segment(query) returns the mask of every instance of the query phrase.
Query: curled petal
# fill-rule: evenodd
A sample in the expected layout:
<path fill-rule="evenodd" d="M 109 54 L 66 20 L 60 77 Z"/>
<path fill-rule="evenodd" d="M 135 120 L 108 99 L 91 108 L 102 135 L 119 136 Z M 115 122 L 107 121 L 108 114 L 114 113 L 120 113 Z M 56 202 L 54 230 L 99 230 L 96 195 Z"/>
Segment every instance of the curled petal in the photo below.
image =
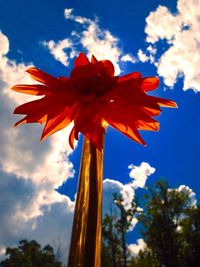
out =
<path fill-rule="evenodd" d="M 69 144 L 72 149 L 74 149 L 74 145 L 75 133 L 75 127 L 73 127 L 70 133 L 69 138 Z"/>

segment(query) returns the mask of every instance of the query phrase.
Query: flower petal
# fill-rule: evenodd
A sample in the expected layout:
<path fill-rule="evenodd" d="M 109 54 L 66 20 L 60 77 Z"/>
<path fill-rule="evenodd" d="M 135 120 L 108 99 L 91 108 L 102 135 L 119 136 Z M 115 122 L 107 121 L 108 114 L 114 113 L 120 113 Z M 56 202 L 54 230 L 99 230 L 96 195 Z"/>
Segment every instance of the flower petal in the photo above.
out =
<path fill-rule="evenodd" d="M 142 120 L 138 120 L 136 124 L 138 129 L 142 130 L 146 130 L 157 131 L 159 130 L 159 121 L 158 123 L 155 119 L 154 122 L 150 122 Z"/>
<path fill-rule="evenodd" d="M 155 90 L 159 85 L 159 79 L 156 77 L 146 77 L 148 78 L 143 78 L 141 82 L 141 86 L 142 90 L 146 92 L 148 91 Z"/>
<path fill-rule="evenodd" d="M 128 81 L 129 80 L 136 79 L 140 79 L 142 76 L 140 72 L 132 72 L 134 73 L 130 73 L 126 75 L 119 77 L 119 82 Z"/>
<path fill-rule="evenodd" d="M 101 118 L 99 117 L 93 121 L 89 123 L 83 128 L 82 127 L 81 132 L 85 135 L 87 139 L 89 139 L 92 144 L 97 148 L 100 150 L 103 148 L 103 136 L 105 132 L 105 128 L 103 127 L 103 123 Z"/>
<path fill-rule="evenodd" d="M 102 62 L 104 67 L 109 75 L 112 77 L 114 76 L 114 70 L 115 72 L 114 66 L 111 61 L 107 60 L 103 60 L 100 62 Z"/>
<path fill-rule="evenodd" d="M 42 124 L 42 123 L 46 122 L 47 118 L 47 115 L 46 114 L 38 113 L 39 114 L 34 114 L 25 116 L 24 118 L 19 121 L 15 123 L 14 127 L 16 127 L 22 124 L 31 123 L 38 123 Z"/>
<path fill-rule="evenodd" d="M 142 144 L 145 145 L 144 141 L 141 137 L 137 129 L 137 125 L 139 129 L 138 120 L 139 120 L 151 123 L 155 121 L 153 119 L 143 112 L 142 108 L 137 108 L 133 105 L 127 105 L 126 103 L 122 104 L 116 103 L 114 102 L 107 106 L 106 111 L 102 111 L 102 116 L 106 122 L 130 138 L 131 138 L 137 142 Z"/>
<path fill-rule="evenodd" d="M 72 149 L 74 149 L 74 145 L 75 133 L 75 127 L 73 127 L 70 133 L 69 138 L 69 144 Z"/>
<path fill-rule="evenodd" d="M 94 55 L 92 55 L 91 60 L 92 65 L 93 64 L 98 63 L 98 61 Z"/>
<path fill-rule="evenodd" d="M 38 100 L 36 100 L 23 104 L 19 106 L 14 110 L 14 114 L 35 114 L 44 110 L 47 110 L 48 112 L 48 107 L 50 106 L 52 102 L 48 99 L 45 97 Z"/>
<path fill-rule="evenodd" d="M 56 132 L 66 127 L 71 123 L 70 112 L 71 111 L 69 107 L 65 108 L 56 112 L 56 116 L 54 112 L 54 114 L 49 113 L 47 119 L 46 124 L 43 130 L 42 136 L 41 137 L 41 141 L 45 140 L 47 137 Z"/>
<path fill-rule="evenodd" d="M 75 59 L 74 63 L 74 67 L 76 67 L 81 65 L 85 65 L 90 63 L 88 59 L 85 54 L 81 52 L 77 58 Z"/>
<path fill-rule="evenodd" d="M 58 85 L 59 81 L 58 79 L 38 69 L 34 67 L 32 67 L 26 70 L 26 72 L 30 74 L 32 78 L 39 82 L 44 84 L 48 86 L 53 86 Z"/>
<path fill-rule="evenodd" d="M 178 107 L 176 103 L 174 101 L 158 97 L 152 96 L 148 96 L 149 98 L 150 99 L 158 103 L 160 106 L 165 107 L 177 108 Z"/>
<path fill-rule="evenodd" d="M 134 124 L 130 125 L 132 124 L 127 124 L 124 122 L 115 122 L 110 120 L 106 120 L 112 127 L 118 130 L 124 134 L 128 137 L 141 144 L 146 145 L 145 141 L 142 139 L 135 125 Z"/>
<path fill-rule="evenodd" d="M 76 111 L 72 114 L 72 118 L 75 126 L 79 132 L 89 123 L 90 123 L 95 120 L 98 114 L 99 107 L 99 103 L 94 101 L 92 102 L 87 102 L 79 103 L 77 104 L 75 109 L 73 110 Z"/>
<path fill-rule="evenodd" d="M 29 84 L 26 85 L 22 84 L 18 84 L 20 85 L 16 85 L 12 87 L 11 86 L 11 90 L 22 93 L 33 95 L 44 95 L 49 93 L 49 88 L 46 86 L 38 84 L 29 85 Z"/>

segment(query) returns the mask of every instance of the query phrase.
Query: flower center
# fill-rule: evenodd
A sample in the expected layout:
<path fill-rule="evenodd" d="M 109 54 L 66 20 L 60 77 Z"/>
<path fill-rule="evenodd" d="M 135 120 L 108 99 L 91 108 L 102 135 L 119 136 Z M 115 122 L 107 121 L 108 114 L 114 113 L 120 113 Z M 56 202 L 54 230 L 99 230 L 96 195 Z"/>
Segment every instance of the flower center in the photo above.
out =
<path fill-rule="evenodd" d="M 112 88 L 114 84 L 115 79 L 109 75 L 105 69 L 103 68 L 97 70 L 93 64 L 88 64 L 88 65 L 78 68 L 71 73 L 70 78 L 74 87 L 78 94 L 83 95 L 95 94 L 97 97 L 102 96 L 109 92 Z"/>

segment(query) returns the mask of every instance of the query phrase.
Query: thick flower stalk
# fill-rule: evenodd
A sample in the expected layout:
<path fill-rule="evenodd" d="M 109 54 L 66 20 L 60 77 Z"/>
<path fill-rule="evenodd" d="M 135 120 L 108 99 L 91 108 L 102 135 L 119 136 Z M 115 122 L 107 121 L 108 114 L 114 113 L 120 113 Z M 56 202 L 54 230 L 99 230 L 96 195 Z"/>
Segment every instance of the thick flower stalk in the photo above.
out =
<path fill-rule="evenodd" d="M 78 139 L 79 132 L 85 136 L 79 180 L 79 187 L 77 196 L 68 267 L 100 267 L 101 241 L 102 177 L 103 155 L 103 145 L 104 135 L 107 125 L 111 126 L 135 141 L 141 144 L 146 145 L 138 130 L 150 130 L 157 131 L 159 128 L 159 124 L 154 117 L 159 115 L 161 111 L 161 107 L 176 107 L 176 103 L 170 100 L 148 95 L 147 92 L 156 89 L 159 84 L 158 78 L 154 77 L 143 78 L 139 72 L 134 72 L 120 77 L 114 75 L 114 65 L 108 60 L 104 60 L 98 61 L 93 55 L 91 61 L 82 53 L 75 59 L 74 66 L 69 77 L 62 77 L 56 78 L 36 68 L 30 68 L 26 71 L 40 84 L 26 85 L 15 85 L 11 89 L 18 92 L 40 96 L 44 97 L 22 105 L 16 108 L 14 114 L 25 114 L 24 118 L 15 124 L 15 126 L 26 123 L 45 123 L 41 138 L 41 140 L 73 123 L 73 127 L 69 136 L 69 144 L 74 149 L 74 139 Z"/>

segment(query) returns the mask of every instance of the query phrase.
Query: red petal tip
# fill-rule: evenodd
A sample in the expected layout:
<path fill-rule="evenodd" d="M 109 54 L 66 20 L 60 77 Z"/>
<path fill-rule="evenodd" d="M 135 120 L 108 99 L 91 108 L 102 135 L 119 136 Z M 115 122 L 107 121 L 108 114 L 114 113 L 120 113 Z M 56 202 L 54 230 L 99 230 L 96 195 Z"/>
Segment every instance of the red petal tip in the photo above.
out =
<path fill-rule="evenodd" d="M 92 55 L 91 59 L 91 63 L 96 64 L 94 63 L 98 63 L 98 61 L 94 55 Z"/>
<path fill-rule="evenodd" d="M 33 67 L 31 67 L 25 70 L 28 74 L 29 73 L 33 71 L 37 70 L 37 68 Z"/>
<path fill-rule="evenodd" d="M 15 89 L 17 85 L 13 85 L 15 86 L 10 87 L 10 90 L 16 91 L 16 89 Z"/>

